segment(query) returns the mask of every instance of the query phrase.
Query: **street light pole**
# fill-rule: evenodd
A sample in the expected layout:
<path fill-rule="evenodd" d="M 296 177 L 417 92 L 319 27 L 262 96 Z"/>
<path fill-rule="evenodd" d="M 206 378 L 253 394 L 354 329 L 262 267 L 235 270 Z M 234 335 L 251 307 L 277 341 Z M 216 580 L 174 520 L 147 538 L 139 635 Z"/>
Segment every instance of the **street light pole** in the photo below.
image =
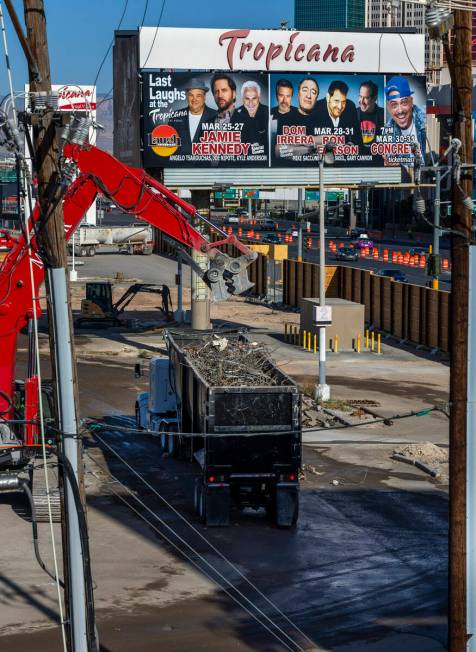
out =
<path fill-rule="evenodd" d="M 432 253 L 436 264 L 434 268 L 434 272 L 432 282 L 432 288 L 437 290 L 439 287 L 439 251 L 440 229 L 440 217 L 441 195 L 441 172 L 439 167 L 437 164 L 435 171 L 435 191 L 433 225 L 433 242 Z"/>
<path fill-rule="evenodd" d="M 302 188 L 298 188 L 298 204 L 297 208 L 298 230 L 298 244 L 297 261 L 302 263 L 303 257 L 303 226 L 302 203 L 303 199 L 302 192 Z"/>
<path fill-rule="evenodd" d="M 319 235 L 320 239 L 319 248 L 319 303 L 321 308 L 325 306 L 325 276 L 326 272 L 325 261 L 325 192 L 323 175 L 324 171 L 324 159 L 322 155 L 319 165 Z M 316 398 L 323 400 L 329 400 L 330 396 L 330 389 L 326 382 L 326 329 L 324 325 L 319 328 L 319 384 L 316 388 Z"/>
<path fill-rule="evenodd" d="M 324 145 L 319 162 L 319 236 L 320 240 L 319 247 L 319 303 L 321 310 L 321 315 L 324 311 L 322 309 L 325 305 L 325 286 L 326 278 L 325 255 L 325 199 L 324 176 L 324 163 L 333 164 L 335 160 L 334 152 L 335 144 L 332 140 Z M 316 400 L 327 401 L 330 399 L 330 388 L 326 383 L 326 329 L 322 322 L 319 326 L 319 382 L 316 386 L 314 396 Z"/>

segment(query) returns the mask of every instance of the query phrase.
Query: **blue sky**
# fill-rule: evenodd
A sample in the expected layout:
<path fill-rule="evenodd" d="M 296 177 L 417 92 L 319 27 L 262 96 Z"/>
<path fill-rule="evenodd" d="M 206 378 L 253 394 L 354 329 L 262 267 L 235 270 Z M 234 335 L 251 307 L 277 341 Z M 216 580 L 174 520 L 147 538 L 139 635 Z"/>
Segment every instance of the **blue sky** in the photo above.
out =
<path fill-rule="evenodd" d="M 127 0 L 82 0 L 78 3 L 71 0 L 45 0 L 52 81 L 59 84 L 92 84 L 123 12 Z M 221 0 L 165 0 L 165 6 L 162 13 L 161 26 L 235 28 L 243 27 L 256 28 L 279 28 L 281 20 L 288 20 L 290 28 L 293 24 L 293 0 L 236 0 L 232 2 Z M 147 4 L 147 11 L 144 26 L 156 26 L 163 4 L 163 0 L 129 0 L 121 29 L 135 29 L 140 25 Z M 7 11 L 2 2 L 5 19 L 10 60 L 14 78 L 14 91 L 22 91 L 27 78 L 25 58 L 13 31 Z M 99 92 L 108 92 L 112 86 L 112 55 L 110 52 L 100 74 L 97 86 Z M 4 51 L 0 46 L 0 81 L 3 95 L 8 92 Z M 13 0 L 19 16 L 23 20 L 23 3 L 18 0 Z"/>

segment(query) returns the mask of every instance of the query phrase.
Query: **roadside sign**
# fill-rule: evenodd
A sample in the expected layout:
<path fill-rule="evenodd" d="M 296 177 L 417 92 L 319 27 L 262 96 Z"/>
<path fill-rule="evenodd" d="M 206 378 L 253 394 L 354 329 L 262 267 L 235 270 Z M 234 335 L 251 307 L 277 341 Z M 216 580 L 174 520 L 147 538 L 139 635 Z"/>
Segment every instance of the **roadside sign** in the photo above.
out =
<path fill-rule="evenodd" d="M 216 199 L 235 199 L 237 195 L 237 190 L 234 188 L 229 188 L 231 189 L 228 189 L 224 192 L 215 192 L 214 195 Z"/>
<path fill-rule="evenodd" d="M 325 306 L 313 306 L 313 321 L 314 325 L 319 326 L 324 326 L 332 324 L 332 307 L 327 305 Z"/>
<path fill-rule="evenodd" d="M 327 201 L 334 201 L 343 200 L 344 198 L 344 192 L 341 192 L 331 191 L 326 193 L 326 197 Z"/>
<path fill-rule="evenodd" d="M 305 193 L 305 200 L 310 201 L 318 201 L 319 199 L 319 191 L 315 190 L 307 190 L 306 188 Z"/>
<path fill-rule="evenodd" d="M 243 198 L 252 199 L 259 199 L 259 190 L 249 189 L 244 188 L 242 191 L 243 195 L 242 193 Z"/>

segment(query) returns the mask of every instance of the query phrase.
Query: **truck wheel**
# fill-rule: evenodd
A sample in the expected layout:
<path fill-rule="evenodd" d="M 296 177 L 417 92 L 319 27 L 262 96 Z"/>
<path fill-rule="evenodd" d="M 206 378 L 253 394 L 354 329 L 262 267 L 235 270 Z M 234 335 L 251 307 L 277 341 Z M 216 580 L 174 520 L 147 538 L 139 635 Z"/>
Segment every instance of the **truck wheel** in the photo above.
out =
<path fill-rule="evenodd" d="M 140 422 L 140 409 L 138 403 L 136 403 L 135 408 L 135 418 L 136 426 L 138 430 L 142 430 L 143 429 Z"/>
<path fill-rule="evenodd" d="M 228 526 L 230 518 L 230 490 L 229 486 L 222 486 L 221 488 L 204 490 L 201 491 L 204 514 L 201 519 L 207 526 L 212 527 Z"/>
<path fill-rule="evenodd" d="M 275 505 L 274 514 L 276 526 L 280 528 L 289 528 L 296 525 L 299 513 L 299 491 L 294 489 L 277 488 L 275 496 Z"/>
<path fill-rule="evenodd" d="M 206 496 L 202 486 L 201 485 L 199 490 L 198 507 L 198 515 L 202 523 L 206 524 L 207 519 L 206 506 Z"/>
<path fill-rule="evenodd" d="M 88 251 L 86 247 L 81 247 L 80 250 L 80 257 L 86 257 L 88 255 Z"/>
<path fill-rule="evenodd" d="M 96 252 L 95 247 L 88 247 L 87 252 L 88 257 L 90 257 L 94 256 Z"/>
<path fill-rule="evenodd" d="M 175 457 L 176 453 L 176 438 L 174 434 L 168 434 L 167 437 L 167 451 L 169 455 L 169 457 Z"/>
<path fill-rule="evenodd" d="M 198 478 L 196 478 L 194 488 L 194 510 L 197 515 L 199 515 L 200 504 L 201 496 L 202 481 Z"/>

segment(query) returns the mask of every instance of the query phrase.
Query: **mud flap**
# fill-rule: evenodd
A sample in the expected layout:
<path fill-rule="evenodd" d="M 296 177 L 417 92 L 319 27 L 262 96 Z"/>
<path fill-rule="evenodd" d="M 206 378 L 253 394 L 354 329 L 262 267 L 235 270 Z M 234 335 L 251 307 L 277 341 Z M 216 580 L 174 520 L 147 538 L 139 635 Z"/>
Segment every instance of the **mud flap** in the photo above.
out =
<path fill-rule="evenodd" d="M 230 486 L 227 484 L 222 484 L 218 485 L 209 485 L 204 488 L 205 510 L 204 520 L 207 526 L 215 527 L 222 526 L 228 526 L 230 519 Z"/>
<path fill-rule="evenodd" d="M 299 505 L 299 486 L 296 484 L 285 484 L 287 485 L 278 484 L 276 487 L 276 498 L 275 513 L 276 525 L 283 528 L 290 527 L 296 524 L 298 519 Z"/>

